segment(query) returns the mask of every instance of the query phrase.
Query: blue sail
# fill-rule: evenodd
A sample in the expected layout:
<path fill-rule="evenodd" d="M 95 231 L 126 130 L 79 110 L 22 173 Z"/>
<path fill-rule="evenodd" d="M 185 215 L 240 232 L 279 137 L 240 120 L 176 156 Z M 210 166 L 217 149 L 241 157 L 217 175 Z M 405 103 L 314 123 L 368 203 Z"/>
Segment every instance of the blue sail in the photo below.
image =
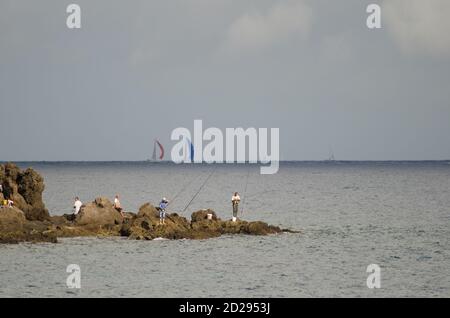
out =
<path fill-rule="evenodd" d="M 194 147 L 191 141 L 190 144 L 190 153 L 191 161 L 194 162 Z"/>
<path fill-rule="evenodd" d="M 194 148 L 193 144 L 190 140 L 190 139 L 186 137 L 187 146 L 189 147 L 189 150 L 185 148 L 186 150 L 185 155 L 186 161 L 188 157 L 192 163 L 193 161 L 194 163 Z"/>

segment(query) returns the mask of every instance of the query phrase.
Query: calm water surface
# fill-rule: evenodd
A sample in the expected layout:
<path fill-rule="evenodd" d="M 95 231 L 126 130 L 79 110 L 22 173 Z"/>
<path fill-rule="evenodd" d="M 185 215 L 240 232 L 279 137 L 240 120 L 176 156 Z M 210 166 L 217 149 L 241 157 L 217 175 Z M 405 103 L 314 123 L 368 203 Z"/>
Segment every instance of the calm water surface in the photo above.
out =
<path fill-rule="evenodd" d="M 192 212 L 202 208 L 213 208 L 221 218 L 229 218 L 231 213 L 230 200 L 232 192 L 239 191 L 244 201 L 243 219 L 260 220 L 283 227 L 302 230 L 302 234 L 286 234 L 264 237 L 228 236 L 202 241 L 130 241 L 119 238 L 98 239 L 94 238 L 61 239 L 59 244 L 34 244 L 0 245 L 0 297 L 18 296 L 91 297 L 286 297 L 336 296 L 369 297 L 431 296 L 450 297 L 450 166 L 447 162 L 427 163 L 306 163 L 283 163 L 276 175 L 259 175 L 259 166 L 237 165 L 186 165 L 135 163 L 44 163 L 20 164 L 24 167 L 31 166 L 43 174 L 46 182 L 45 201 L 52 215 L 71 213 L 73 196 L 78 195 L 85 203 L 100 195 L 112 197 L 119 192 L 122 204 L 127 211 L 135 211 L 145 202 L 156 202 L 163 196 L 174 199 L 171 210 L 188 217 Z M 82 274 L 80 290 L 67 289 L 66 284 L 66 266 L 73 263 L 80 265 Z M 373 262 L 381 267 L 381 290 L 368 290 L 366 267 Z M 187 204 L 210 174 L 207 184 L 189 207 L 183 212 Z"/>

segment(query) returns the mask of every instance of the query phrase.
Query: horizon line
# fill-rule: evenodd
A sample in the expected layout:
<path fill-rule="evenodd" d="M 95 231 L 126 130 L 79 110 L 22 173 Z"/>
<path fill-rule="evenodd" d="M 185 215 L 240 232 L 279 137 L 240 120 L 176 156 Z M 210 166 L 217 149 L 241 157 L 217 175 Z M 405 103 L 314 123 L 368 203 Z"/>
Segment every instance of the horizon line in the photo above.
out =
<path fill-rule="evenodd" d="M 159 160 L 155 161 L 147 160 L 0 160 L 0 164 L 11 163 L 123 163 L 127 162 L 132 163 L 165 163 L 184 164 L 199 164 L 193 162 L 179 163 L 175 163 L 170 160 Z M 302 162 L 333 163 L 360 162 L 450 162 L 450 159 L 370 159 L 356 160 L 352 159 L 338 160 L 315 160 L 311 159 L 309 160 L 278 160 L 279 163 Z M 228 162 L 218 162 L 208 163 L 204 161 L 200 164 L 257 164 L 262 165 L 271 163 L 261 163 L 263 162 L 250 163 L 249 161 L 243 162 L 239 162 L 235 161 L 230 163 Z"/>

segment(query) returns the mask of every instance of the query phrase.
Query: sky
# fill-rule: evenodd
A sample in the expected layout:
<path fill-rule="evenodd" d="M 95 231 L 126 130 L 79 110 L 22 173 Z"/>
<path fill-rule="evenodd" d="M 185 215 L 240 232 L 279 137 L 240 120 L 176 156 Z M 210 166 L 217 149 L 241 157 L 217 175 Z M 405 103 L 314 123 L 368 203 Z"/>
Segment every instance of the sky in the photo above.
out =
<path fill-rule="evenodd" d="M 171 151 L 170 133 L 179 126 L 192 130 L 194 119 L 202 119 L 204 127 L 235 128 L 280 128 L 280 159 L 285 160 L 324 160 L 333 152 L 338 160 L 450 160 L 450 8 L 450 0 L 344 0 L 340 1 L 318 0 L 96 0 L 44 1 L 0 0 L 0 161 L 145 160 L 151 156 L 155 137 Z M 368 29 L 366 8 L 371 2 L 381 5 L 381 29 Z M 81 29 L 68 29 L 66 8 L 71 2 L 81 6 Z"/>

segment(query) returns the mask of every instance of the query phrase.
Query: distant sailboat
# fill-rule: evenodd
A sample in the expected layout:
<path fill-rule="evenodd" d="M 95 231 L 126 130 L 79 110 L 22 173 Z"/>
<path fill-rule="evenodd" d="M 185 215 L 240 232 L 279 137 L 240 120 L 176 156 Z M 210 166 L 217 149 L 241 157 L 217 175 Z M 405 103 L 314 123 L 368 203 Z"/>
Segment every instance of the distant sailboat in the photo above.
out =
<path fill-rule="evenodd" d="M 153 152 L 151 160 L 154 161 L 163 160 L 164 156 L 164 149 L 162 145 L 159 141 L 155 139 L 154 142 Z M 159 148 L 159 156 L 157 156 L 157 148 Z"/>
<path fill-rule="evenodd" d="M 184 148 L 185 162 L 189 162 L 190 159 L 190 162 L 194 162 L 194 146 L 192 142 L 191 142 L 189 138 L 186 138 L 186 142 Z"/>
<path fill-rule="evenodd" d="M 334 153 L 332 149 L 330 149 L 330 154 L 328 158 L 329 159 L 324 160 L 330 162 L 336 161 L 335 160 L 335 158 Z"/>
<path fill-rule="evenodd" d="M 335 158 L 333 152 L 328 159 L 328 161 L 335 161 Z"/>

